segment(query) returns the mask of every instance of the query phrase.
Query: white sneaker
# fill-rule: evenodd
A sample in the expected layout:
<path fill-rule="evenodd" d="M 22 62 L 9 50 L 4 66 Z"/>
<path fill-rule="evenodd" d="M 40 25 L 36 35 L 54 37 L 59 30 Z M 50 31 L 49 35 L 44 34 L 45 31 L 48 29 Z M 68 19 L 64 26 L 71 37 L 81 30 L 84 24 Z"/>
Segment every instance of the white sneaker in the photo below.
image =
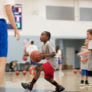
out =
<path fill-rule="evenodd" d="M 80 86 L 85 86 L 85 84 L 80 83 Z"/>

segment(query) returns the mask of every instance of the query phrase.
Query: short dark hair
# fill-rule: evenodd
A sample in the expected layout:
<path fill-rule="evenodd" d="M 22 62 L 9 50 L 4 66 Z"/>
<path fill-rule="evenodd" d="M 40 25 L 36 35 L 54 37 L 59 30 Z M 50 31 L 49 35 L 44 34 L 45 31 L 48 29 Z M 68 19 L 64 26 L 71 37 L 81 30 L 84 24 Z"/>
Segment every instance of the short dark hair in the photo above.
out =
<path fill-rule="evenodd" d="M 52 39 L 51 38 L 51 33 L 47 31 L 44 31 L 48 37 L 48 40 Z"/>
<path fill-rule="evenodd" d="M 31 44 L 34 44 L 34 41 L 31 41 Z"/>
<path fill-rule="evenodd" d="M 87 32 L 89 32 L 90 35 L 92 35 L 92 29 L 88 29 Z"/>

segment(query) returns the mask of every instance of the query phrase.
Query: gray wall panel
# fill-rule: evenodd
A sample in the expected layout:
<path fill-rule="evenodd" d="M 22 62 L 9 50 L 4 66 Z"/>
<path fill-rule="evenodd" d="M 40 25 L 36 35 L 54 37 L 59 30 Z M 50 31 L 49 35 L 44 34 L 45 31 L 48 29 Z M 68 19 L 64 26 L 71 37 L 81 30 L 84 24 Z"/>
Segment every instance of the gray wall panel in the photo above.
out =
<path fill-rule="evenodd" d="M 80 20 L 83 21 L 92 21 L 92 8 L 80 8 Z"/>
<path fill-rule="evenodd" d="M 68 7 L 54 6 L 46 6 L 46 16 L 48 20 L 74 20 L 74 8 L 72 7 Z"/>

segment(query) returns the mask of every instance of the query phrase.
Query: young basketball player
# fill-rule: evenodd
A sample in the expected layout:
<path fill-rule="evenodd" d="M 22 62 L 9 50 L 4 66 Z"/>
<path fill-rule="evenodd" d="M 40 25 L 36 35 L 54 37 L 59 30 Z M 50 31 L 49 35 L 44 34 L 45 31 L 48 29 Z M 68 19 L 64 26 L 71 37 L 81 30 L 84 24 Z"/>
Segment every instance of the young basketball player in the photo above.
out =
<path fill-rule="evenodd" d="M 14 29 L 14 33 L 16 37 L 17 35 L 18 41 L 20 39 L 20 35 L 18 30 L 16 26 L 16 25 L 12 11 L 12 7 L 14 4 L 14 0 L 0 0 L 0 86 L 2 84 L 3 76 L 4 75 L 5 67 L 7 59 L 7 54 L 8 50 L 7 52 L 8 48 L 8 40 L 7 25 L 7 17 L 9 21 Z"/>
<path fill-rule="evenodd" d="M 85 85 L 88 85 L 89 84 L 88 79 L 88 53 L 84 54 L 80 56 L 81 60 L 81 66 L 80 64 L 81 68 L 81 83 L 80 81 L 81 85 L 87 84 Z M 81 47 L 81 52 L 86 51 L 88 51 L 88 46 L 87 48 L 88 40 L 87 38 L 85 41 L 85 45 Z M 84 79 L 85 76 L 85 81 Z"/>
<path fill-rule="evenodd" d="M 31 41 L 29 45 L 26 49 L 26 50 L 29 55 L 30 56 L 32 52 L 33 51 L 38 50 L 38 47 L 36 46 L 34 41 Z M 35 72 L 34 68 L 36 67 L 38 63 L 32 61 L 30 57 L 31 66 L 29 70 L 30 72 L 30 69 L 33 69 L 34 73 Z M 30 80 L 32 80 L 33 79 L 35 74 L 33 74 L 35 73 L 31 74 L 31 76 Z"/>
<path fill-rule="evenodd" d="M 89 41 L 88 46 L 89 54 L 88 67 L 88 71 L 91 71 L 92 74 L 92 29 L 89 29 L 88 32 L 89 33 L 88 37 Z"/>
<path fill-rule="evenodd" d="M 62 57 L 62 52 L 60 48 L 60 46 L 56 46 L 56 54 L 59 67 L 59 71 L 62 71 L 62 59 L 63 55 Z"/>
<path fill-rule="evenodd" d="M 63 91 L 65 88 L 57 83 L 54 79 L 54 70 L 58 68 L 58 62 L 55 60 L 57 60 L 55 56 L 56 55 L 55 52 L 54 48 L 52 46 L 49 41 L 50 41 L 51 36 L 50 32 L 44 31 L 41 35 L 40 39 L 41 41 L 42 42 L 43 42 L 42 50 L 42 54 L 41 54 L 40 58 L 47 59 L 47 62 L 41 65 L 38 65 L 36 68 L 36 74 L 33 79 L 30 83 L 22 83 L 22 87 L 25 89 L 27 89 L 31 91 L 34 85 L 39 78 L 41 71 L 44 71 L 45 76 L 44 77 L 46 80 L 56 87 L 56 91 L 59 92 Z"/>
<path fill-rule="evenodd" d="M 86 53 L 89 53 L 88 62 L 88 71 L 92 73 L 92 29 L 88 29 L 87 33 L 87 37 L 89 41 L 88 42 L 88 50 L 80 53 L 79 55 L 82 55 Z"/>

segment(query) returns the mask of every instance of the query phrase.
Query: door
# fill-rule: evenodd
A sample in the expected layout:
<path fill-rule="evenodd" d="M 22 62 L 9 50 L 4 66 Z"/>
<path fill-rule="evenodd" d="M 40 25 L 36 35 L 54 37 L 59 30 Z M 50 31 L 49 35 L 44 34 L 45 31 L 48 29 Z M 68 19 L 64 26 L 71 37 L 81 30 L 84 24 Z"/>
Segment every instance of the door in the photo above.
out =
<path fill-rule="evenodd" d="M 75 56 L 75 48 L 73 47 L 66 47 L 66 62 L 68 65 L 72 65 L 74 69 Z"/>

